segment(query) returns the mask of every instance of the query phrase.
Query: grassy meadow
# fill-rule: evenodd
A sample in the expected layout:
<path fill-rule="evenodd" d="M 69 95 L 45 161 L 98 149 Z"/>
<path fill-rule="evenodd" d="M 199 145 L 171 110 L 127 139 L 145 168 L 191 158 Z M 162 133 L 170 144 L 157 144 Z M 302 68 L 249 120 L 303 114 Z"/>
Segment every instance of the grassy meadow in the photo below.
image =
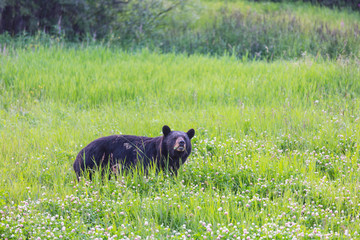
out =
<path fill-rule="evenodd" d="M 160 49 L 123 50 L 115 45 L 103 43 L 66 43 L 53 37 L 49 43 L 31 38 L 25 41 L 1 42 L 0 53 L 0 239 L 333 239 L 358 239 L 360 234 L 360 141 L 360 87 L 359 48 L 354 47 L 359 39 L 355 36 L 349 40 L 348 51 L 355 50 L 353 55 L 333 58 L 302 52 L 301 45 L 291 59 L 288 55 L 283 58 L 258 61 L 254 58 L 233 54 L 218 56 L 182 53 L 176 49 L 171 53 L 161 53 Z M 129 134 L 155 137 L 161 135 L 161 128 L 166 124 L 174 130 L 185 131 L 193 127 L 197 133 L 192 141 L 193 151 L 185 165 L 181 167 L 177 178 L 152 171 L 146 176 L 140 174 L 124 175 L 111 180 L 77 181 L 72 165 L 78 152 L 87 144 L 98 137 L 116 134 Z M 328 9 L 312 8 L 307 5 L 289 5 L 263 4 L 231 1 L 227 4 L 232 10 L 236 4 L 244 15 L 250 9 L 268 14 L 272 11 L 283 13 L 295 9 L 292 13 L 305 21 L 318 18 L 336 29 L 342 23 L 327 15 L 332 14 L 345 22 L 346 29 L 356 23 L 358 16 Z M 201 27 L 220 5 L 217 1 L 202 1 L 207 6 L 206 15 L 193 24 Z"/>
<path fill-rule="evenodd" d="M 12 239 L 61 238 L 70 239 L 107 238 L 112 239 L 219 238 L 264 239 L 277 238 L 349 238 L 358 236 L 360 219 L 359 192 L 360 171 L 359 154 L 360 71 L 356 61 L 332 61 L 306 58 L 296 61 L 257 62 L 241 61 L 231 57 L 215 58 L 196 55 L 192 56 L 152 53 L 146 50 L 136 53 L 130 53 L 105 47 L 66 48 L 62 47 L 40 47 L 21 49 L 1 53 L 0 172 L 1 191 L 0 206 L 0 232 L 2 238 Z M 85 145 L 97 137 L 119 133 L 152 136 L 159 136 L 163 124 L 168 124 L 172 129 L 186 131 L 190 128 L 196 128 L 196 136 L 193 141 L 193 152 L 176 179 L 164 175 L 124 176 L 115 181 L 76 182 L 72 164 L 78 151 Z"/>

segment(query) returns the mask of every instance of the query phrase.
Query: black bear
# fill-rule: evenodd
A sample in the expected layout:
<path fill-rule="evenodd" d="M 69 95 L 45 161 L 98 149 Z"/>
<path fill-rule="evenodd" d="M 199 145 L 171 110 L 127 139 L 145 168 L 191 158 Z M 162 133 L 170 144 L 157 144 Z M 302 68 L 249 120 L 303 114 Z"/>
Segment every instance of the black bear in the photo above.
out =
<path fill-rule="evenodd" d="M 164 125 L 162 129 L 163 135 L 155 138 L 141 136 L 123 135 L 114 135 L 100 138 L 95 140 L 82 149 L 77 156 L 73 165 L 75 171 L 78 179 L 86 169 L 89 170 L 89 177 L 92 177 L 91 172 L 97 168 L 106 169 L 110 169 L 110 172 L 116 173 L 119 169 L 124 170 L 130 169 L 140 164 L 145 171 L 150 164 L 154 164 L 158 170 L 167 170 L 176 175 L 180 165 L 184 163 L 192 151 L 191 140 L 195 134 L 195 130 L 191 128 L 188 132 L 172 131 L 168 126 Z"/>

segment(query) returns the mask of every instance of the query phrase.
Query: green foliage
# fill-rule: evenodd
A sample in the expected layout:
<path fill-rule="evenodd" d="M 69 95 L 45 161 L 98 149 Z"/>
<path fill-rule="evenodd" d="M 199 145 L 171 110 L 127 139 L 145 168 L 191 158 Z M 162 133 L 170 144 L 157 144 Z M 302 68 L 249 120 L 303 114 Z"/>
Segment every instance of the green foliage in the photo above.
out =
<path fill-rule="evenodd" d="M 152 42 L 157 37 L 159 30 L 165 25 L 164 18 L 167 14 L 177 8 L 185 5 L 186 0 L 175 0 L 171 1 L 161 0 L 143 0 L 141 1 L 131 1 L 120 16 L 118 22 L 117 26 L 114 32 L 116 35 L 120 37 L 120 41 L 126 46 L 137 45 L 143 46 L 146 42 L 148 44 Z"/>

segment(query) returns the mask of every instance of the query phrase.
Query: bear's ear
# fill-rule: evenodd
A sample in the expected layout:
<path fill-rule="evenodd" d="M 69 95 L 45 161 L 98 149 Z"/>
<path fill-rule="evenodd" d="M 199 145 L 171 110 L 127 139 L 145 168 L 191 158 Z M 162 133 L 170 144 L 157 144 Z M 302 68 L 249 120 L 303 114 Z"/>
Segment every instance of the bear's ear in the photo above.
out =
<path fill-rule="evenodd" d="M 189 138 L 189 139 L 193 138 L 195 134 L 195 130 L 194 129 L 190 129 L 187 133 L 187 134 Z"/>
<path fill-rule="evenodd" d="M 164 125 L 162 129 L 164 136 L 167 136 L 171 131 L 172 130 L 168 127 L 170 126 Z"/>

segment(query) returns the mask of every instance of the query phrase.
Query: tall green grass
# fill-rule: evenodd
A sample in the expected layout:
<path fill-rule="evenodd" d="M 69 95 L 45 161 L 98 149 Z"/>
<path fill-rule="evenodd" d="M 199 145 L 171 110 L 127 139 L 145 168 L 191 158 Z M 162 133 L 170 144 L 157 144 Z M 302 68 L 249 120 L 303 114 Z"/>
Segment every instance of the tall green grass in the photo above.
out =
<path fill-rule="evenodd" d="M 3 100 L 3 107 L 9 106 L 15 101 L 47 101 L 76 104 L 80 107 L 93 107 L 105 104 L 131 104 L 135 103 L 148 105 L 163 104 L 169 107 L 190 108 L 218 105 L 233 106 L 259 106 L 274 107 L 287 101 L 289 106 L 302 108 L 314 106 L 314 100 L 329 100 L 332 96 L 343 105 L 344 101 L 353 99 L 360 90 L 360 85 L 356 80 L 358 76 L 357 61 L 345 62 L 348 60 L 328 61 L 320 59 L 304 58 L 300 61 L 292 62 L 280 61 L 270 64 L 263 62 L 240 62 L 235 58 L 224 57 L 219 59 L 200 56 L 194 56 L 189 59 L 184 55 L 158 55 L 145 50 L 135 54 L 130 54 L 114 48 L 99 47 L 77 48 L 60 48 L 56 47 L 48 48 L 40 46 L 36 50 L 20 49 L 13 53 L 6 54 L 1 58 L 2 64 L 1 71 L 3 92 L 11 97 Z M 294 74 L 298 78 L 291 78 Z"/>
<path fill-rule="evenodd" d="M 100 238 L 123 239 L 208 238 L 308 238 L 357 238 L 359 230 L 360 208 L 358 204 L 359 190 L 359 116 L 360 72 L 357 61 L 345 59 L 330 60 L 305 56 L 298 60 L 266 62 L 238 60 L 234 57 L 211 58 L 207 56 L 193 55 L 160 54 L 146 50 L 130 53 L 100 45 L 75 47 L 58 45 L 47 46 L 37 44 L 23 48 L 3 48 L 0 58 L 0 238 L 16 239 L 23 238 L 55 238 L 77 239 Z M 193 141 L 193 152 L 187 162 L 180 170 L 178 178 L 152 172 L 147 176 L 137 174 L 124 176 L 108 181 L 97 178 L 92 182 L 83 181 L 78 184 L 71 166 L 78 151 L 87 144 L 98 137 L 114 134 L 126 134 L 159 136 L 164 123 L 173 129 L 185 131 L 195 127 L 196 135 Z"/>
<path fill-rule="evenodd" d="M 325 8 L 315 7 L 308 4 L 301 4 L 291 3 L 285 4 L 264 2 L 260 3 L 250 3 L 246 1 L 230 1 L 225 3 L 217 1 L 204 1 L 206 3 L 199 13 L 192 13 L 197 23 L 192 23 L 183 19 L 175 18 L 170 23 L 169 32 L 162 33 L 160 50 L 193 53 L 202 53 L 216 55 L 230 54 L 239 58 L 262 59 L 268 60 L 301 58 L 304 54 L 334 59 L 343 56 L 350 57 L 359 56 L 359 15 L 350 11 L 338 11 Z"/>
<path fill-rule="evenodd" d="M 154 29 L 148 35 L 134 36 L 120 36 L 120 41 L 114 40 L 127 48 L 137 49 L 145 46 L 151 49 L 156 49 L 166 52 L 172 52 L 193 54 L 197 53 L 221 56 L 229 54 L 238 58 L 263 59 L 270 61 L 281 59 L 289 59 L 300 58 L 305 54 L 327 58 L 335 59 L 339 57 L 359 57 L 359 16 L 357 12 L 348 10 L 338 10 L 301 3 L 283 3 L 236 1 L 218 1 L 201 1 L 189 2 L 185 7 L 177 9 L 165 20 L 160 29 Z"/>

